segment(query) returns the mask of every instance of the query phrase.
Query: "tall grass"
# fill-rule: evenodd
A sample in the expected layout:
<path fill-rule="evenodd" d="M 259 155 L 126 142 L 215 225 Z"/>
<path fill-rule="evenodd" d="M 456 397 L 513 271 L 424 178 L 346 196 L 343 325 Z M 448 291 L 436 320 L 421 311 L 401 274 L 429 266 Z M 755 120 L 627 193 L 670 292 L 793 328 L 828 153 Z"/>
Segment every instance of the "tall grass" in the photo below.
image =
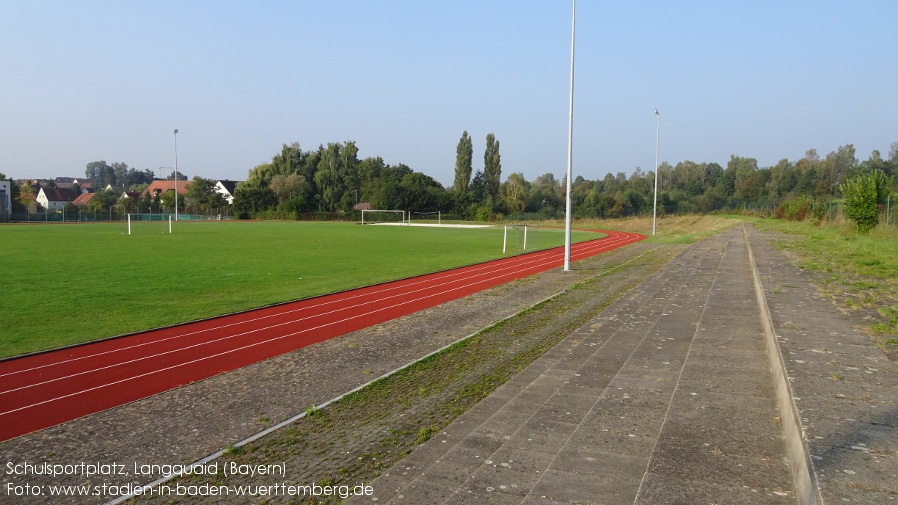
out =
<path fill-rule="evenodd" d="M 819 225 L 809 222 L 791 222 L 775 220 L 759 220 L 755 222 L 760 229 L 774 230 L 787 234 L 789 238 L 778 242 L 778 246 L 790 252 L 799 267 L 826 275 L 826 280 L 821 289 L 848 309 L 869 309 L 870 313 L 882 316 L 871 323 L 870 330 L 874 335 L 887 336 L 898 334 L 898 229 L 881 225 L 865 235 L 858 234 L 853 224 L 835 226 Z M 879 342 L 894 346 L 898 341 L 887 338 Z"/>
<path fill-rule="evenodd" d="M 502 228 L 464 229 L 364 226 L 346 223 L 290 222 L 177 222 L 171 235 L 165 222 L 134 223 L 130 236 L 124 224 L 30 225 L 0 225 L 0 259 L 3 299 L 0 305 L 0 356 L 8 356 L 193 320 L 490 260 L 502 256 Z M 539 246 L 545 248 L 563 245 L 562 230 L 540 230 Z M 575 233 L 574 242 L 596 238 L 596 233 Z"/>

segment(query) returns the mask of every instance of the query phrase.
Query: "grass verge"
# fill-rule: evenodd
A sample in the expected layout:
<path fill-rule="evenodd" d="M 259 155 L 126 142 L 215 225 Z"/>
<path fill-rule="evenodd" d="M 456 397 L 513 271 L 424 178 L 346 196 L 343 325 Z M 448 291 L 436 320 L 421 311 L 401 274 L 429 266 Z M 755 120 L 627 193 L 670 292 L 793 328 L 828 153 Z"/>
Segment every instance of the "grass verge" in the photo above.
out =
<path fill-rule="evenodd" d="M 816 285 L 823 295 L 835 302 L 840 308 L 855 315 L 864 320 L 867 332 L 877 346 L 895 361 L 898 355 L 898 273 L 898 229 L 880 226 L 868 235 L 858 235 L 851 225 L 837 226 L 816 225 L 808 222 L 791 222 L 768 219 L 753 221 L 759 229 L 778 232 L 782 234 L 773 241 L 776 246 L 787 253 L 797 267 L 817 273 Z"/>

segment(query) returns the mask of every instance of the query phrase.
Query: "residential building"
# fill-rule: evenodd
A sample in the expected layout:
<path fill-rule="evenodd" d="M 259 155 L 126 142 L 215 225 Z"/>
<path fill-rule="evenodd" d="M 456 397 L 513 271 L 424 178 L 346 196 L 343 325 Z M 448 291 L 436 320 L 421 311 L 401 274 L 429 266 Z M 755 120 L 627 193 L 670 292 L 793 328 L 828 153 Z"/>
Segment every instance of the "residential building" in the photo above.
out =
<path fill-rule="evenodd" d="M 243 181 L 221 180 L 217 180 L 215 187 L 215 190 L 219 193 L 225 198 L 229 205 L 233 203 L 236 185 Z"/>
<path fill-rule="evenodd" d="M 169 191 L 175 190 L 176 181 L 172 180 L 154 180 L 146 189 L 143 194 L 147 194 L 152 198 L 154 198 Z M 186 195 L 192 185 L 192 182 L 188 180 L 177 180 L 177 188 L 179 195 Z"/>
<path fill-rule="evenodd" d="M 45 209 L 52 211 L 60 211 L 64 210 L 67 204 L 71 203 L 77 198 L 77 194 L 70 188 L 61 188 L 42 186 L 36 196 L 36 201 Z"/>
<path fill-rule="evenodd" d="M 93 193 L 82 193 L 77 196 L 77 198 L 72 202 L 74 206 L 79 207 L 86 207 L 93 198 L 94 198 L 95 194 Z"/>

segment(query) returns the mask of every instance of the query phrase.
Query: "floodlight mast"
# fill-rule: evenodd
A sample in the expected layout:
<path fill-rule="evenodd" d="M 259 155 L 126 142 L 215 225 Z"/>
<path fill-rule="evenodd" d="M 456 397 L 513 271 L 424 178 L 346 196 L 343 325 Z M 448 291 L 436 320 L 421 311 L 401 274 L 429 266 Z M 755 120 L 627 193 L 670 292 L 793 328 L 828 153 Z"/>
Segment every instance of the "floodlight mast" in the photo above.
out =
<path fill-rule="evenodd" d="M 658 185 L 658 174 L 659 170 L 658 159 L 658 150 L 660 135 L 660 113 L 656 107 L 653 112 L 657 117 L 656 137 L 655 168 L 654 193 L 653 212 L 653 222 L 652 235 L 655 236 L 656 232 L 657 199 Z"/>
<path fill-rule="evenodd" d="M 572 177 L 572 140 L 573 118 L 574 80 L 574 58 L 575 26 L 576 0 L 572 0 L 572 18 L 571 41 L 570 89 L 569 116 L 569 128 L 568 149 L 566 179 L 566 207 L 565 230 L 564 271 L 570 271 L 571 255 L 571 224 L 572 204 L 571 199 Z"/>
<path fill-rule="evenodd" d="M 175 170 L 174 174 L 175 190 L 175 221 L 178 221 L 178 167 L 177 144 L 177 139 L 178 129 L 174 129 L 175 160 Z"/>

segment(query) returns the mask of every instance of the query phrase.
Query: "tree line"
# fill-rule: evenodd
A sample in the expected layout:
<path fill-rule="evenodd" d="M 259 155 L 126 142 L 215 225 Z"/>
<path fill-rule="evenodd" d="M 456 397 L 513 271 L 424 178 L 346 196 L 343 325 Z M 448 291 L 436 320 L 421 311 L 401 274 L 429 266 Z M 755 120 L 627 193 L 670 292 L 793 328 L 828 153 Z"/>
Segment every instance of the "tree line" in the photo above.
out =
<path fill-rule="evenodd" d="M 511 172 L 503 182 L 499 142 L 493 133 L 487 135 L 481 168 L 474 170 L 473 139 L 464 131 L 457 145 L 453 186 L 445 189 L 438 181 L 403 164 L 389 165 L 380 157 L 357 158 L 358 148 L 354 141 L 330 143 L 311 151 L 303 151 L 298 143 L 286 145 L 270 161 L 250 169 L 247 180 L 236 188 L 234 214 L 243 217 L 267 217 L 294 218 L 305 212 L 348 212 L 358 203 L 365 202 L 378 209 L 400 209 L 415 212 L 439 211 L 458 219 L 479 220 L 563 217 L 565 203 L 565 181 L 548 172 L 529 182 L 521 172 Z M 891 145 L 887 159 L 875 150 L 865 161 L 858 161 L 853 144 L 844 145 L 822 157 L 812 148 L 799 160 L 782 159 L 772 167 L 761 167 L 755 158 L 732 155 L 726 166 L 713 162 L 682 161 L 673 166 L 664 161 L 658 168 L 658 214 L 705 213 L 746 208 L 765 209 L 783 215 L 796 200 L 805 206 L 843 198 L 842 185 L 855 176 L 881 172 L 885 198 L 893 190 L 898 173 L 898 141 Z M 613 218 L 652 213 L 655 172 L 637 168 L 630 174 L 619 172 L 590 180 L 580 175 L 572 182 L 572 206 L 574 217 Z"/>
<path fill-rule="evenodd" d="M 465 130 L 457 144 L 453 185 L 447 189 L 434 179 L 403 164 L 389 165 L 380 157 L 359 158 L 355 141 L 329 143 L 304 152 L 298 143 L 284 144 L 269 162 L 253 167 L 235 192 L 232 213 L 241 218 L 296 219 L 307 213 L 347 213 L 360 203 L 368 203 L 373 208 L 426 212 L 441 211 L 445 217 L 468 220 L 517 219 L 555 219 L 563 217 L 565 202 L 565 181 L 548 172 L 529 182 L 521 172 L 511 172 L 503 182 L 499 140 L 491 133 L 486 136 L 482 162 L 475 171 L 473 139 Z M 858 161 L 854 146 L 848 143 L 822 157 L 812 148 L 800 160 L 783 159 L 771 167 L 761 167 L 755 158 L 732 155 L 725 167 L 715 162 L 682 161 L 673 166 L 664 161 L 658 168 L 658 214 L 705 213 L 738 209 L 761 209 L 787 219 L 800 219 L 824 207 L 818 204 L 845 198 L 845 188 L 860 188 L 847 182 L 860 177 L 878 175 L 865 183 L 866 198 L 881 206 L 895 190 L 898 177 L 898 141 L 891 144 L 887 157 L 874 150 L 866 160 Z M 613 218 L 652 213 L 655 172 L 637 168 L 630 174 L 620 171 L 594 180 L 578 175 L 572 183 L 572 209 L 575 218 Z M 152 171 L 129 169 L 126 163 L 88 162 L 86 173 L 97 189 L 109 184 L 141 192 L 152 179 Z M 194 176 L 191 195 L 179 201 L 180 210 L 214 211 L 224 205 L 212 188 L 214 181 Z M 129 204 L 153 211 L 173 210 L 173 193 L 153 198 L 145 197 Z M 99 209 L 116 204 L 113 193 L 95 198 Z M 19 197 L 19 188 L 13 186 L 13 198 Z M 871 184 L 876 197 L 869 197 Z"/>

